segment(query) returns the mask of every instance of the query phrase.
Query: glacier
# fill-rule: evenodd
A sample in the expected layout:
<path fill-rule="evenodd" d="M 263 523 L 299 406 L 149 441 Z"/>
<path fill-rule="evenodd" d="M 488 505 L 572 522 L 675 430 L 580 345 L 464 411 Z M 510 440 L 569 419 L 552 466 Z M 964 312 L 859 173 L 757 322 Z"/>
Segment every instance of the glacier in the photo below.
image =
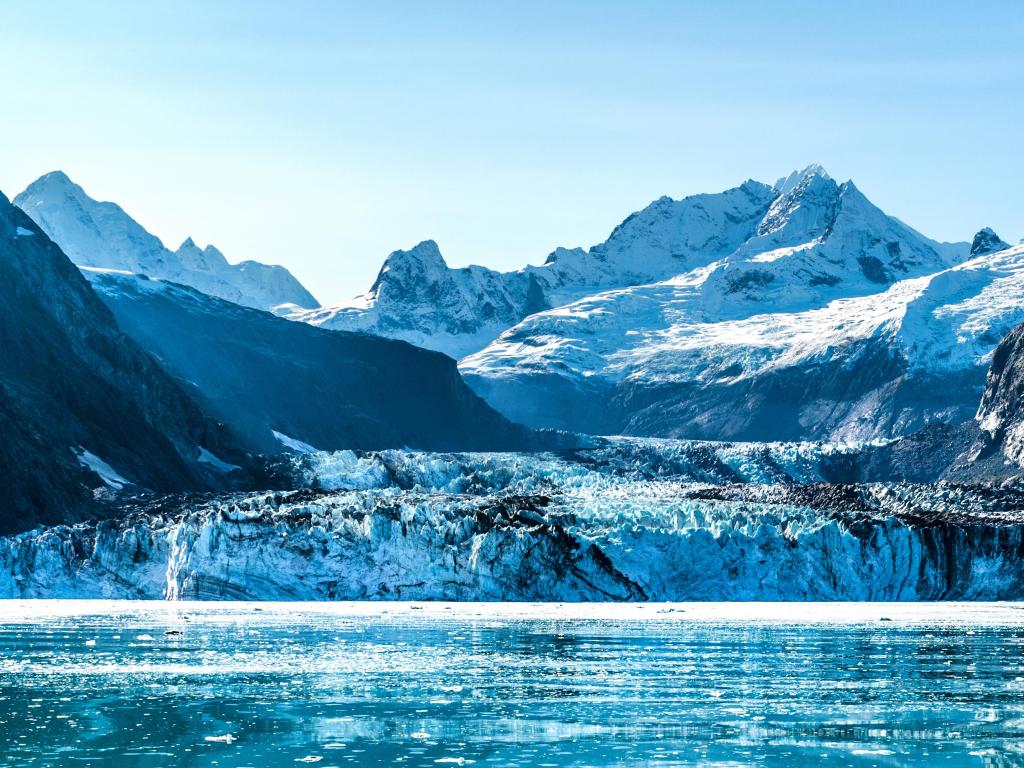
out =
<path fill-rule="evenodd" d="M 148 598 L 152 599 L 589 601 L 1018 599 L 1024 595 L 1024 493 L 1015 486 L 833 482 L 838 468 L 870 447 L 856 444 L 735 444 L 618 439 L 563 453 L 446 454 L 403 451 L 315 453 L 295 456 L 296 471 L 308 487 L 288 492 L 126 498 L 123 514 L 115 519 L 42 528 L 0 539 L 0 597 Z"/>

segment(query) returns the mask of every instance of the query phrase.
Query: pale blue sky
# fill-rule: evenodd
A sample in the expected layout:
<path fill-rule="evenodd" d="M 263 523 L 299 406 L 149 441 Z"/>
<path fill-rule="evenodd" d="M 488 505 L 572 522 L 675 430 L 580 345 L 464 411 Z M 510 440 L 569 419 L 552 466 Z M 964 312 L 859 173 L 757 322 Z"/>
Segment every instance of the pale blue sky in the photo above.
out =
<path fill-rule="evenodd" d="M 1022 123 L 1024 116 L 1024 2 L 843 3 L 805 2 L 582 3 L 178 2 L 3 3 L 0 7 L 0 48 L 4 55 L 1 107 L 0 188 L 11 197 L 42 172 L 62 168 L 96 197 L 115 200 L 173 248 L 187 235 L 218 245 L 232 261 L 250 258 L 287 265 L 324 302 L 337 302 L 366 289 L 387 252 L 433 237 L 453 266 L 474 262 L 504 269 L 540 262 L 553 247 L 599 243 L 625 215 L 659 196 L 723 190 L 750 177 L 770 182 L 793 168 L 820 161 L 839 180 L 850 178 L 881 207 L 934 238 L 967 239 L 985 224 L 1013 243 L 1024 235 Z"/>

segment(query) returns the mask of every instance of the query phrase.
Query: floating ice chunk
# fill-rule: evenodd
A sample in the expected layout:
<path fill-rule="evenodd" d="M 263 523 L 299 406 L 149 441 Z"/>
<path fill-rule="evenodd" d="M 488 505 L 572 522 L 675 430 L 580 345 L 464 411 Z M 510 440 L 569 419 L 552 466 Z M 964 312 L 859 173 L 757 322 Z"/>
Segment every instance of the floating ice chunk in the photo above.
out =
<path fill-rule="evenodd" d="M 204 740 L 208 742 L 223 743 L 230 744 L 237 740 L 237 737 L 229 733 L 229 734 L 206 736 Z"/>
<path fill-rule="evenodd" d="M 16 237 L 25 236 L 32 236 L 36 233 L 24 227 L 18 226 L 16 229 Z"/>

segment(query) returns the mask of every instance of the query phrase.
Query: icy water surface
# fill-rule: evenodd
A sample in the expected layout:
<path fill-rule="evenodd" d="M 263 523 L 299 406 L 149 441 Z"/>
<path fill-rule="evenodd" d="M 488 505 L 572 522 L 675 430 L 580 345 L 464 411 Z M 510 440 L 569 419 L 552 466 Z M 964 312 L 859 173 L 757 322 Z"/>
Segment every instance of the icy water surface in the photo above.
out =
<path fill-rule="evenodd" d="M 81 601 L 0 601 L 0 765 L 205 766 L 374 766 L 849 765 L 1024 766 L 1024 611 L 1008 604 L 733 604 L 621 605 L 140 603 Z"/>

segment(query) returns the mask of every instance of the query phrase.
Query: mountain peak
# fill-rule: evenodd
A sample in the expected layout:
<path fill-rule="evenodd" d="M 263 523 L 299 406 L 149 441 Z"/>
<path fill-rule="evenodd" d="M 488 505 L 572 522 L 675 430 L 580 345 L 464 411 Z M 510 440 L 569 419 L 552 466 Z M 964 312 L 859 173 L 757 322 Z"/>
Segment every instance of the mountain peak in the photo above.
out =
<path fill-rule="evenodd" d="M 419 264 L 426 268 L 434 268 L 447 269 L 447 265 L 435 240 L 427 239 L 407 250 L 397 250 L 391 253 L 386 259 L 385 266 L 402 267 L 414 263 Z"/>
<path fill-rule="evenodd" d="M 776 190 L 780 195 L 784 195 L 802 184 L 807 183 L 810 179 L 819 178 L 826 180 L 831 180 L 830 176 L 820 164 L 814 163 L 801 170 L 795 170 L 785 177 L 780 178 L 774 186 Z"/>
<path fill-rule="evenodd" d="M 1000 251 L 1010 247 L 1010 245 L 1002 240 L 991 228 L 985 227 L 976 234 L 973 240 L 970 252 L 972 256 L 980 256 Z"/>
<path fill-rule="evenodd" d="M 408 251 L 409 254 L 430 258 L 442 258 L 438 244 L 433 239 L 427 239 L 419 243 Z"/>
<path fill-rule="evenodd" d="M 385 284 L 394 284 L 399 292 L 406 292 L 412 289 L 414 285 L 432 284 L 442 279 L 448 270 L 447 266 L 436 242 L 428 239 L 421 242 L 407 250 L 397 250 L 389 254 L 385 260 L 369 293 L 379 296 Z"/>
<path fill-rule="evenodd" d="M 200 250 L 196 244 L 191 236 L 189 236 L 184 240 L 178 248 L 176 252 L 180 253 L 187 250 Z"/>
<path fill-rule="evenodd" d="M 59 194 L 66 196 L 82 197 L 85 191 L 64 172 L 60 170 L 55 170 L 42 175 L 30 184 L 22 194 L 37 196 Z"/>
<path fill-rule="evenodd" d="M 37 179 L 38 182 L 52 183 L 70 185 L 74 184 L 68 175 L 63 171 L 58 169 L 44 174 Z"/>
<path fill-rule="evenodd" d="M 772 246 L 787 244 L 794 235 L 799 239 L 788 244 L 795 244 L 819 237 L 827 231 L 834 221 L 840 195 L 840 186 L 816 163 L 777 182 L 774 188 L 778 194 L 768 211 L 758 226 L 757 233 L 758 237 L 773 236 Z"/>

